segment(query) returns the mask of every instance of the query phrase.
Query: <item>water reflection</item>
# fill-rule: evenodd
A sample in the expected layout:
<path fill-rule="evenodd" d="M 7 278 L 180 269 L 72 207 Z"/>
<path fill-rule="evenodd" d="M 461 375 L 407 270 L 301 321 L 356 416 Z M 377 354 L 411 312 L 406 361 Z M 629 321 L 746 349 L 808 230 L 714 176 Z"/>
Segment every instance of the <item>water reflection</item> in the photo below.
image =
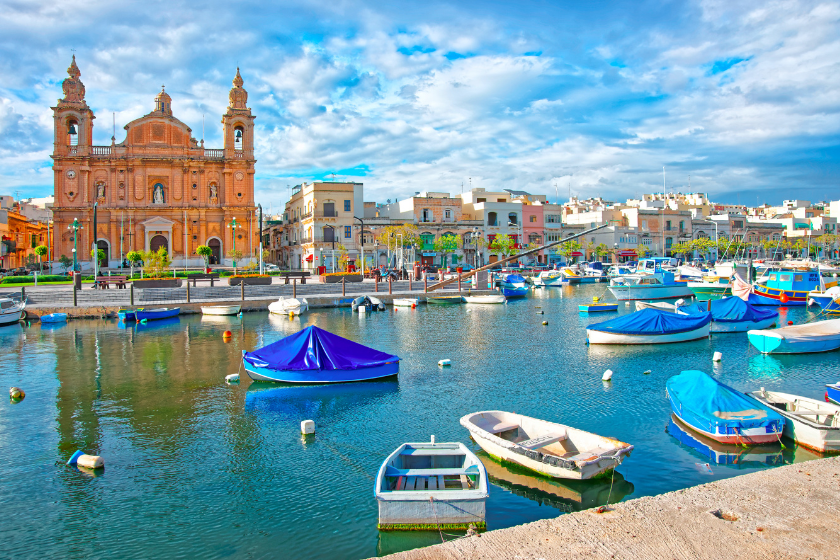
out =
<path fill-rule="evenodd" d="M 275 383 L 252 382 L 248 388 L 245 399 L 245 410 L 252 413 L 300 421 L 307 419 L 316 420 L 323 416 L 332 415 L 371 404 L 399 391 L 399 384 L 396 380 L 318 385 L 279 385 Z"/>

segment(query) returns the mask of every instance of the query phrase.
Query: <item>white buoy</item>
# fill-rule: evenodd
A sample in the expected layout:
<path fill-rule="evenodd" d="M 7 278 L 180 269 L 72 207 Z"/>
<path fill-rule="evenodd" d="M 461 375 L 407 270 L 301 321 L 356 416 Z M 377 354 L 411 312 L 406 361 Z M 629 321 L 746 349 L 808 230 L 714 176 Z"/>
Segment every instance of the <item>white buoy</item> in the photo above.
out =
<path fill-rule="evenodd" d="M 715 352 L 713 355 L 713 361 L 716 362 L 720 362 L 722 359 L 722 353 L 720 352 Z"/>
<path fill-rule="evenodd" d="M 239 374 L 238 373 L 236 374 L 230 374 L 225 377 L 225 382 L 229 384 L 232 383 L 239 382 L 240 380 Z"/>
<path fill-rule="evenodd" d="M 625 306 L 629 307 L 631 305 L 630 301 L 626 301 L 625 304 Z"/>
<path fill-rule="evenodd" d="M 603 381 L 611 381 L 612 375 L 613 375 L 613 371 L 609 369 L 603 373 L 602 378 Z"/>
<path fill-rule="evenodd" d="M 104 468 L 104 459 L 100 456 L 94 456 L 83 454 L 77 458 L 76 463 L 77 467 L 83 467 L 93 469 Z"/>
<path fill-rule="evenodd" d="M 451 366 L 451 360 L 449 359 L 441 359 L 443 360 L 439 360 L 438 365 L 442 367 L 447 366 Z"/>
<path fill-rule="evenodd" d="M 431 443 L 434 444 L 435 442 L 435 436 L 433 435 L 431 435 Z"/>
<path fill-rule="evenodd" d="M 648 375 L 652 373 L 652 371 L 650 370 L 646 370 L 642 373 L 645 375 Z"/>
<path fill-rule="evenodd" d="M 315 434 L 315 424 L 313 420 L 305 420 L 301 422 L 301 433 L 304 435 Z"/>

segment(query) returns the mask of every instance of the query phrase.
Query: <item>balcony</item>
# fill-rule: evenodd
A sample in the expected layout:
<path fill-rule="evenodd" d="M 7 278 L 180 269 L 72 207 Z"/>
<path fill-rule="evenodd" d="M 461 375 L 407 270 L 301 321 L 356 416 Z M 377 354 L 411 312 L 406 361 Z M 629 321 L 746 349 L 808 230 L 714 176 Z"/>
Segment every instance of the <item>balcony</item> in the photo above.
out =
<path fill-rule="evenodd" d="M 315 213 L 315 217 L 318 218 L 337 218 L 339 213 L 335 210 L 323 210 Z"/>
<path fill-rule="evenodd" d="M 312 243 L 313 241 L 313 237 L 311 236 L 307 237 L 302 237 L 300 240 L 300 244 L 305 244 Z"/>
<path fill-rule="evenodd" d="M 223 149 L 204 149 L 204 156 L 209 159 L 224 159 L 225 154 Z"/>
<path fill-rule="evenodd" d="M 300 216 L 300 220 L 302 221 L 308 218 L 312 217 L 313 213 L 311 210 L 308 212 L 304 213 Z"/>
<path fill-rule="evenodd" d="M 92 150 L 91 154 L 94 156 L 110 156 L 112 152 L 111 146 L 92 146 Z"/>

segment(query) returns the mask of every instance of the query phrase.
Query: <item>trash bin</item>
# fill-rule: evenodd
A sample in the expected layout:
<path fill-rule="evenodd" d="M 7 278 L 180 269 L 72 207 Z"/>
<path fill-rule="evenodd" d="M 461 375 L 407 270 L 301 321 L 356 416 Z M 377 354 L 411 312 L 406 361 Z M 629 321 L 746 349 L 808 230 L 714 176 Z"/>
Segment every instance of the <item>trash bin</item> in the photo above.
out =
<path fill-rule="evenodd" d="M 74 272 L 73 275 L 73 281 L 74 289 L 81 290 L 82 286 L 81 287 L 82 276 L 80 272 Z"/>

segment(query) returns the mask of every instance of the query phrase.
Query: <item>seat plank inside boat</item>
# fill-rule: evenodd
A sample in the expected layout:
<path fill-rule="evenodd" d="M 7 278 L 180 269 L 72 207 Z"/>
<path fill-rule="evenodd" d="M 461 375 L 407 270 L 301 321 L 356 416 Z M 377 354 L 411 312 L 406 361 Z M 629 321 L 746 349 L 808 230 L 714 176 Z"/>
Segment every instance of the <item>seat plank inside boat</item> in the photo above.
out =
<path fill-rule="evenodd" d="M 514 429 L 519 428 L 519 425 L 511 423 L 499 423 L 487 428 L 487 431 L 492 434 L 497 434 Z"/>
<path fill-rule="evenodd" d="M 527 440 L 516 443 L 521 447 L 531 450 L 547 446 L 556 442 L 565 440 L 567 437 L 566 433 L 550 433 Z"/>

